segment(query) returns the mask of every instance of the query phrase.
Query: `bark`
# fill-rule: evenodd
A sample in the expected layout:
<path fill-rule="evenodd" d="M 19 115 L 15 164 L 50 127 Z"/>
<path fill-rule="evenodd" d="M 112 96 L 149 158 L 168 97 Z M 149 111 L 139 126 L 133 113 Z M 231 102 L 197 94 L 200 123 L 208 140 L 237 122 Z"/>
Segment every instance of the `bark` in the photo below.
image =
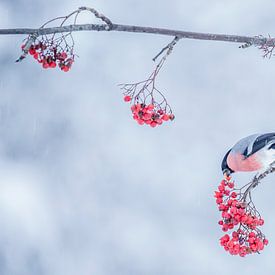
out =
<path fill-rule="evenodd" d="M 273 39 L 268 38 L 260 36 L 245 36 L 237 35 L 221 34 L 205 33 L 193 32 L 178 30 L 149 27 L 126 25 L 116 24 L 112 24 L 111 29 L 109 25 L 95 24 L 77 24 L 75 25 L 69 25 L 60 27 L 42 28 L 37 29 L 27 28 L 4 29 L 0 29 L 0 35 L 32 34 L 43 35 L 57 33 L 61 33 L 83 31 L 104 31 L 108 32 L 112 31 L 123 32 L 142 33 L 163 35 L 170 36 L 176 36 L 180 38 L 203 40 L 220 41 L 227 42 L 244 43 L 248 46 L 253 45 L 259 46 L 267 43 L 271 46 L 275 44 Z"/>

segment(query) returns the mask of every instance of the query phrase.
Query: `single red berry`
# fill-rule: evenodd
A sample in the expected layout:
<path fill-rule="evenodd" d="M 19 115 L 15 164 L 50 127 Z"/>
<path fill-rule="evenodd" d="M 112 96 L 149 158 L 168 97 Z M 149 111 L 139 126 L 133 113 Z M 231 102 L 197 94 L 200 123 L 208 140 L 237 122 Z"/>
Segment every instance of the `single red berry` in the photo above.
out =
<path fill-rule="evenodd" d="M 230 181 L 231 180 L 231 176 L 225 175 L 224 177 L 226 181 Z"/>
<path fill-rule="evenodd" d="M 233 182 L 229 182 L 228 185 L 229 188 L 234 188 L 234 183 Z"/>
<path fill-rule="evenodd" d="M 38 59 L 39 55 L 37 52 L 33 55 L 34 59 Z"/>
<path fill-rule="evenodd" d="M 151 118 L 151 114 L 149 113 L 145 113 L 143 117 L 144 120 L 150 120 Z"/>
<path fill-rule="evenodd" d="M 228 196 L 230 195 L 230 190 L 225 190 L 224 193 L 227 197 Z"/>
<path fill-rule="evenodd" d="M 145 122 L 141 119 L 137 119 L 138 124 L 143 125 L 144 123 Z"/>
<path fill-rule="evenodd" d="M 156 121 L 158 125 L 161 125 L 163 123 L 161 119 L 157 119 Z"/>
<path fill-rule="evenodd" d="M 258 241 L 257 248 L 258 246 L 258 250 L 263 250 L 264 248 L 264 243 L 262 241 Z"/>
<path fill-rule="evenodd" d="M 224 224 L 222 228 L 222 229 L 224 232 L 228 231 L 228 227 L 229 228 L 227 224 Z"/>
<path fill-rule="evenodd" d="M 71 58 L 70 58 L 66 60 L 67 64 L 67 66 L 71 66 L 73 64 L 74 60 Z"/>
<path fill-rule="evenodd" d="M 131 97 L 128 95 L 127 95 L 124 97 L 124 101 L 127 102 L 131 101 Z"/>
<path fill-rule="evenodd" d="M 43 66 L 44 70 L 45 69 L 49 68 L 49 64 L 45 62 L 44 62 L 42 66 Z"/>
<path fill-rule="evenodd" d="M 228 227 L 230 230 L 234 228 L 234 224 L 230 223 L 229 225 L 228 223 Z"/>
<path fill-rule="evenodd" d="M 171 121 L 175 119 L 175 118 L 174 114 L 170 114 L 169 118 L 170 118 Z"/>
<path fill-rule="evenodd" d="M 159 111 L 158 109 L 158 114 L 161 115 L 165 114 L 164 113 L 164 112 L 161 108 Z"/>
<path fill-rule="evenodd" d="M 230 210 L 230 213 L 234 215 L 237 213 L 237 208 L 236 207 L 232 207 Z"/>
<path fill-rule="evenodd" d="M 65 66 L 61 69 L 65 72 L 68 72 L 69 71 L 69 67 Z"/>
<path fill-rule="evenodd" d="M 217 198 L 216 201 L 217 204 L 221 204 L 223 202 L 222 198 Z"/>
<path fill-rule="evenodd" d="M 168 121 L 170 118 L 168 114 L 164 114 L 161 118 L 163 119 L 161 120 Z"/>
<path fill-rule="evenodd" d="M 268 240 L 266 239 L 263 240 L 264 245 L 268 245 Z"/>
<path fill-rule="evenodd" d="M 154 105 L 153 104 L 149 104 L 147 107 L 149 111 L 152 111 L 154 109 Z"/>
<path fill-rule="evenodd" d="M 215 193 L 214 197 L 217 198 L 222 198 L 223 197 L 222 193 L 218 192 L 220 191 L 215 191 Z"/>
<path fill-rule="evenodd" d="M 64 59 L 68 58 L 67 57 L 67 53 L 66 52 L 62 52 L 61 54 L 61 58 Z"/>
<path fill-rule="evenodd" d="M 262 219 L 261 218 L 258 222 L 258 223 L 261 227 L 264 223 L 264 220 Z"/>
<path fill-rule="evenodd" d="M 33 55 L 37 52 L 36 51 L 32 46 L 29 50 L 29 54 Z"/>
<path fill-rule="evenodd" d="M 138 120 L 140 118 L 135 114 L 134 113 L 133 118 L 134 120 Z"/>
<path fill-rule="evenodd" d="M 49 67 L 51 68 L 55 68 L 56 66 L 56 62 L 52 61 L 49 63 Z"/>
<path fill-rule="evenodd" d="M 218 186 L 219 191 L 224 192 L 225 188 L 224 185 L 219 185 L 221 186 Z"/>

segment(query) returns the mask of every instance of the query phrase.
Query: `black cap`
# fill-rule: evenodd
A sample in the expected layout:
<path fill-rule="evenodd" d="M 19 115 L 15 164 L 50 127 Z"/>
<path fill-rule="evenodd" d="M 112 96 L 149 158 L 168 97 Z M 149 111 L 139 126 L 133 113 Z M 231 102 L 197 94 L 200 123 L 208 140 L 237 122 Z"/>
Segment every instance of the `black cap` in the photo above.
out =
<path fill-rule="evenodd" d="M 228 166 L 227 162 L 227 158 L 230 152 L 231 152 L 231 148 L 226 154 L 224 157 L 222 162 L 221 167 L 223 174 L 226 174 L 228 176 L 233 173 L 235 172 Z"/>

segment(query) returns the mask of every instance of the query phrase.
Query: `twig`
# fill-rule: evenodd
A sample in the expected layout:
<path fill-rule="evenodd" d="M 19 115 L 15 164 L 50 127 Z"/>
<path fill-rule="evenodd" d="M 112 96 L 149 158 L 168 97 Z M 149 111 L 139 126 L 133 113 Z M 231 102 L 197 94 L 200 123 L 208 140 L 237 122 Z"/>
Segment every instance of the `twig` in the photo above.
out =
<path fill-rule="evenodd" d="M 180 39 L 177 35 L 173 40 L 172 42 L 171 42 L 160 51 L 160 52 L 151 60 L 156 61 L 157 58 L 166 50 L 168 50 L 166 54 L 167 55 L 168 55 L 172 52 L 173 48 L 179 40 Z"/>
<path fill-rule="evenodd" d="M 38 36 L 37 33 L 34 33 L 30 35 L 29 36 L 27 40 L 23 49 L 22 48 L 23 54 L 14 62 L 21 62 L 28 54 L 30 48 L 33 43 L 34 43 Z"/>
<path fill-rule="evenodd" d="M 95 17 L 96 17 L 100 19 L 104 22 L 106 23 L 108 28 L 105 29 L 107 30 L 111 30 L 113 26 L 113 24 L 109 18 L 104 15 L 99 13 L 98 11 L 93 8 L 85 7 L 80 7 L 79 10 L 80 11 L 86 10 L 89 11 L 95 15 Z"/>
<path fill-rule="evenodd" d="M 251 182 L 249 183 L 247 188 L 244 193 L 242 200 L 245 202 L 248 195 L 250 195 L 251 190 L 255 188 L 260 182 L 263 178 L 264 178 L 269 174 L 275 172 L 275 167 L 273 166 L 275 163 L 274 161 L 267 170 L 260 174 L 255 176 Z"/>

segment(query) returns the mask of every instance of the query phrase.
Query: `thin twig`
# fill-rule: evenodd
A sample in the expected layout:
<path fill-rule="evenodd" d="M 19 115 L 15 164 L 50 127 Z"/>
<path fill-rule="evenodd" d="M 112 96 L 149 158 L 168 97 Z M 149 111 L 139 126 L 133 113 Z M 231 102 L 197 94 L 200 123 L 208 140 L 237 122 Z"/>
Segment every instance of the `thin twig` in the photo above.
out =
<path fill-rule="evenodd" d="M 93 8 L 85 7 L 80 7 L 79 9 L 80 11 L 85 10 L 89 11 L 95 15 L 95 17 L 99 18 L 100 19 L 104 22 L 106 23 L 108 28 L 105 30 L 111 30 L 113 26 L 113 24 L 109 18 L 104 15 L 99 13 L 98 11 Z"/>
<path fill-rule="evenodd" d="M 151 60 L 156 61 L 156 60 L 165 50 L 169 50 L 167 51 L 167 55 L 168 55 L 172 52 L 173 48 L 179 40 L 180 39 L 177 35 L 173 40 L 172 42 L 171 42 L 160 51 L 160 52 Z"/>
<path fill-rule="evenodd" d="M 251 182 L 249 183 L 247 188 L 244 193 L 242 200 L 245 201 L 246 201 L 247 196 L 250 194 L 251 190 L 255 188 L 260 182 L 263 178 L 264 178 L 269 174 L 275 172 L 275 168 L 274 166 L 275 162 L 273 162 L 267 170 L 260 174 L 255 176 Z"/>
<path fill-rule="evenodd" d="M 22 48 L 23 52 L 23 54 L 14 62 L 21 62 L 27 55 L 31 46 L 37 38 L 38 37 L 37 33 L 32 33 L 34 34 L 29 35 L 29 37 L 28 37 L 23 49 Z"/>

